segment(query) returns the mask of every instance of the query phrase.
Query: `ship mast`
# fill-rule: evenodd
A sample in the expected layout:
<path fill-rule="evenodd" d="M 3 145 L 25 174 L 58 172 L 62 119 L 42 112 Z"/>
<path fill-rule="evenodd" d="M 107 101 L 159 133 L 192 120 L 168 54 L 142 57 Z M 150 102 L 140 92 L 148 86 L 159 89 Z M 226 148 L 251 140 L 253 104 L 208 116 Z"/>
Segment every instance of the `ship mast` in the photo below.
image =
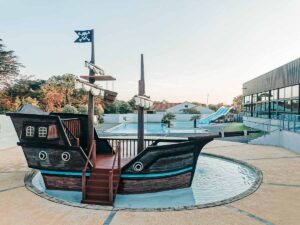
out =
<path fill-rule="evenodd" d="M 92 146 L 91 145 L 94 139 L 94 97 L 90 89 L 88 96 L 88 146 Z M 95 64 L 95 60 L 94 41 L 94 30 L 92 30 L 92 34 L 91 51 L 91 59 L 90 63 Z M 95 80 L 94 78 L 95 74 L 94 70 L 90 67 L 89 70 L 89 83 L 94 84 Z"/>
<path fill-rule="evenodd" d="M 139 105 L 138 108 L 138 153 L 140 153 L 144 148 L 144 106 Z M 139 81 L 139 85 L 138 94 L 140 96 L 144 96 L 145 94 L 145 88 L 144 71 L 144 67 L 143 54 L 141 54 L 141 77 Z"/>

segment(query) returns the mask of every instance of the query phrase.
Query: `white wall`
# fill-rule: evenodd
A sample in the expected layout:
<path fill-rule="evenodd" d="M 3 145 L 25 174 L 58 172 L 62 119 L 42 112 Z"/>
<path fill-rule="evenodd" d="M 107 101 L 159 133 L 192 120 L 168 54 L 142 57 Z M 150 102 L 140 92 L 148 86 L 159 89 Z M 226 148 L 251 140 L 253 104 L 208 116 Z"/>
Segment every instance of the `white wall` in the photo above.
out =
<path fill-rule="evenodd" d="M 137 123 L 138 114 L 130 113 L 128 114 L 104 114 L 104 123 L 122 123 L 126 122 L 131 123 Z M 149 123 L 152 122 L 157 122 L 159 123 L 163 117 L 165 113 L 157 113 L 155 114 L 145 114 L 144 121 Z M 192 114 L 175 114 L 176 118 L 175 121 L 190 121 Z M 201 114 L 200 117 L 203 118 L 208 116 L 210 114 Z"/>
<path fill-rule="evenodd" d="M 14 127 L 10 118 L 11 117 L 9 117 L 5 115 L 0 115 L 0 150 L 3 149 L 11 147 L 18 145 L 16 144 L 18 140 Z"/>
<path fill-rule="evenodd" d="M 267 145 L 283 147 L 300 154 L 300 133 L 297 133 L 289 131 L 284 130 L 280 131 L 279 130 L 269 134 L 253 140 L 248 143 L 252 144 Z"/>
<path fill-rule="evenodd" d="M 269 119 L 261 118 L 251 117 L 247 117 L 245 116 L 244 115 L 243 120 L 244 125 L 255 129 L 266 131 L 270 132 L 278 129 L 280 125 L 280 121 L 279 120 Z"/>

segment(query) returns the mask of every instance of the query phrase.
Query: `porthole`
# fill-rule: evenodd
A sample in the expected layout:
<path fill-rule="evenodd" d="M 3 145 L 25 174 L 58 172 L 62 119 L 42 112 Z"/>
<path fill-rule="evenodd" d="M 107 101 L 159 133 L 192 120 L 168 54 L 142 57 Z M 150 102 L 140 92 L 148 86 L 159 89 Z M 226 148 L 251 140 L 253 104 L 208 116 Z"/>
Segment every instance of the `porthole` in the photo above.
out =
<path fill-rule="evenodd" d="M 137 172 L 144 170 L 143 169 L 143 163 L 141 162 L 135 162 L 133 165 L 133 170 Z"/>
<path fill-rule="evenodd" d="M 47 159 L 47 153 L 44 151 L 40 151 L 39 154 L 39 159 L 44 161 L 45 160 Z"/>
<path fill-rule="evenodd" d="M 68 152 L 63 152 L 61 156 L 62 160 L 65 161 L 69 161 L 71 157 L 70 153 Z"/>

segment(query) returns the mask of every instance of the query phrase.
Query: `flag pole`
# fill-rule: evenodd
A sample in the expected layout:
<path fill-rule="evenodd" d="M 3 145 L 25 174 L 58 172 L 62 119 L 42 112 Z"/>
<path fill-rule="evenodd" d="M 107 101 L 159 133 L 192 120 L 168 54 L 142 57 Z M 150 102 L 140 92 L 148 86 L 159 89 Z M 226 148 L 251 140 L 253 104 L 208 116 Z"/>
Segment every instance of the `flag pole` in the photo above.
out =
<path fill-rule="evenodd" d="M 94 97 L 91 92 L 91 90 L 89 91 L 88 100 L 88 146 L 92 146 L 91 145 L 94 139 Z M 95 60 L 94 41 L 94 31 L 92 28 L 92 33 L 91 52 L 91 58 L 90 62 L 94 64 L 95 64 Z M 89 76 L 94 76 L 95 74 L 95 73 L 90 67 L 89 72 Z M 91 77 L 89 79 L 89 83 L 93 84 L 95 81 L 95 79 Z"/>
<path fill-rule="evenodd" d="M 144 107 L 138 106 L 138 153 L 140 153 L 144 148 Z M 143 54 L 141 54 L 141 77 L 139 81 L 139 87 L 138 94 L 139 96 L 143 96 L 145 93 L 145 89 L 144 70 L 144 63 Z"/>

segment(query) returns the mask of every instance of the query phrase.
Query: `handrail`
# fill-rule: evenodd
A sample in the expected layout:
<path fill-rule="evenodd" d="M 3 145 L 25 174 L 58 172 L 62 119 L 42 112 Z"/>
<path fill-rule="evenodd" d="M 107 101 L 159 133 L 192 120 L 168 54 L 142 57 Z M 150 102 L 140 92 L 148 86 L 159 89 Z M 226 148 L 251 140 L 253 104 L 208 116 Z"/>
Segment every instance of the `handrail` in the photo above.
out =
<path fill-rule="evenodd" d="M 76 137 L 70 130 L 66 125 L 67 124 L 62 123 L 64 128 L 65 128 L 67 132 L 67 136 L 69 139 L 71 135 L 71 139 L 72 137 L 76 143 L 77 146 L 79 146 L 79 138 Z"/>
<path fill-rule="evenodd" d="M 115 155 L 111 170 L 109 172 L 109 200 L 112 204 L 114 195 L 113 190 L 114 173 L 114 169 L 117 157 L 118 159 L 118 167 L 117 169 L 120 174 L 121 164 L 121 153 L 120 155 L 121 148 L 120 141 L 118 141 Z"/>
<path fill-rule="evenodd" d="M 87 168 L 91 158 L 92 156 L 92 169 L 95 165 L 96 161 L 95 157 L 96 149 L 96 143 L 94 139 L 91 145 L 90 150 L 88 155 L 87 160 L 84 167 L 82 171 L 82 200 L 85 200 L 86 196 L 86 174 Z"/>

